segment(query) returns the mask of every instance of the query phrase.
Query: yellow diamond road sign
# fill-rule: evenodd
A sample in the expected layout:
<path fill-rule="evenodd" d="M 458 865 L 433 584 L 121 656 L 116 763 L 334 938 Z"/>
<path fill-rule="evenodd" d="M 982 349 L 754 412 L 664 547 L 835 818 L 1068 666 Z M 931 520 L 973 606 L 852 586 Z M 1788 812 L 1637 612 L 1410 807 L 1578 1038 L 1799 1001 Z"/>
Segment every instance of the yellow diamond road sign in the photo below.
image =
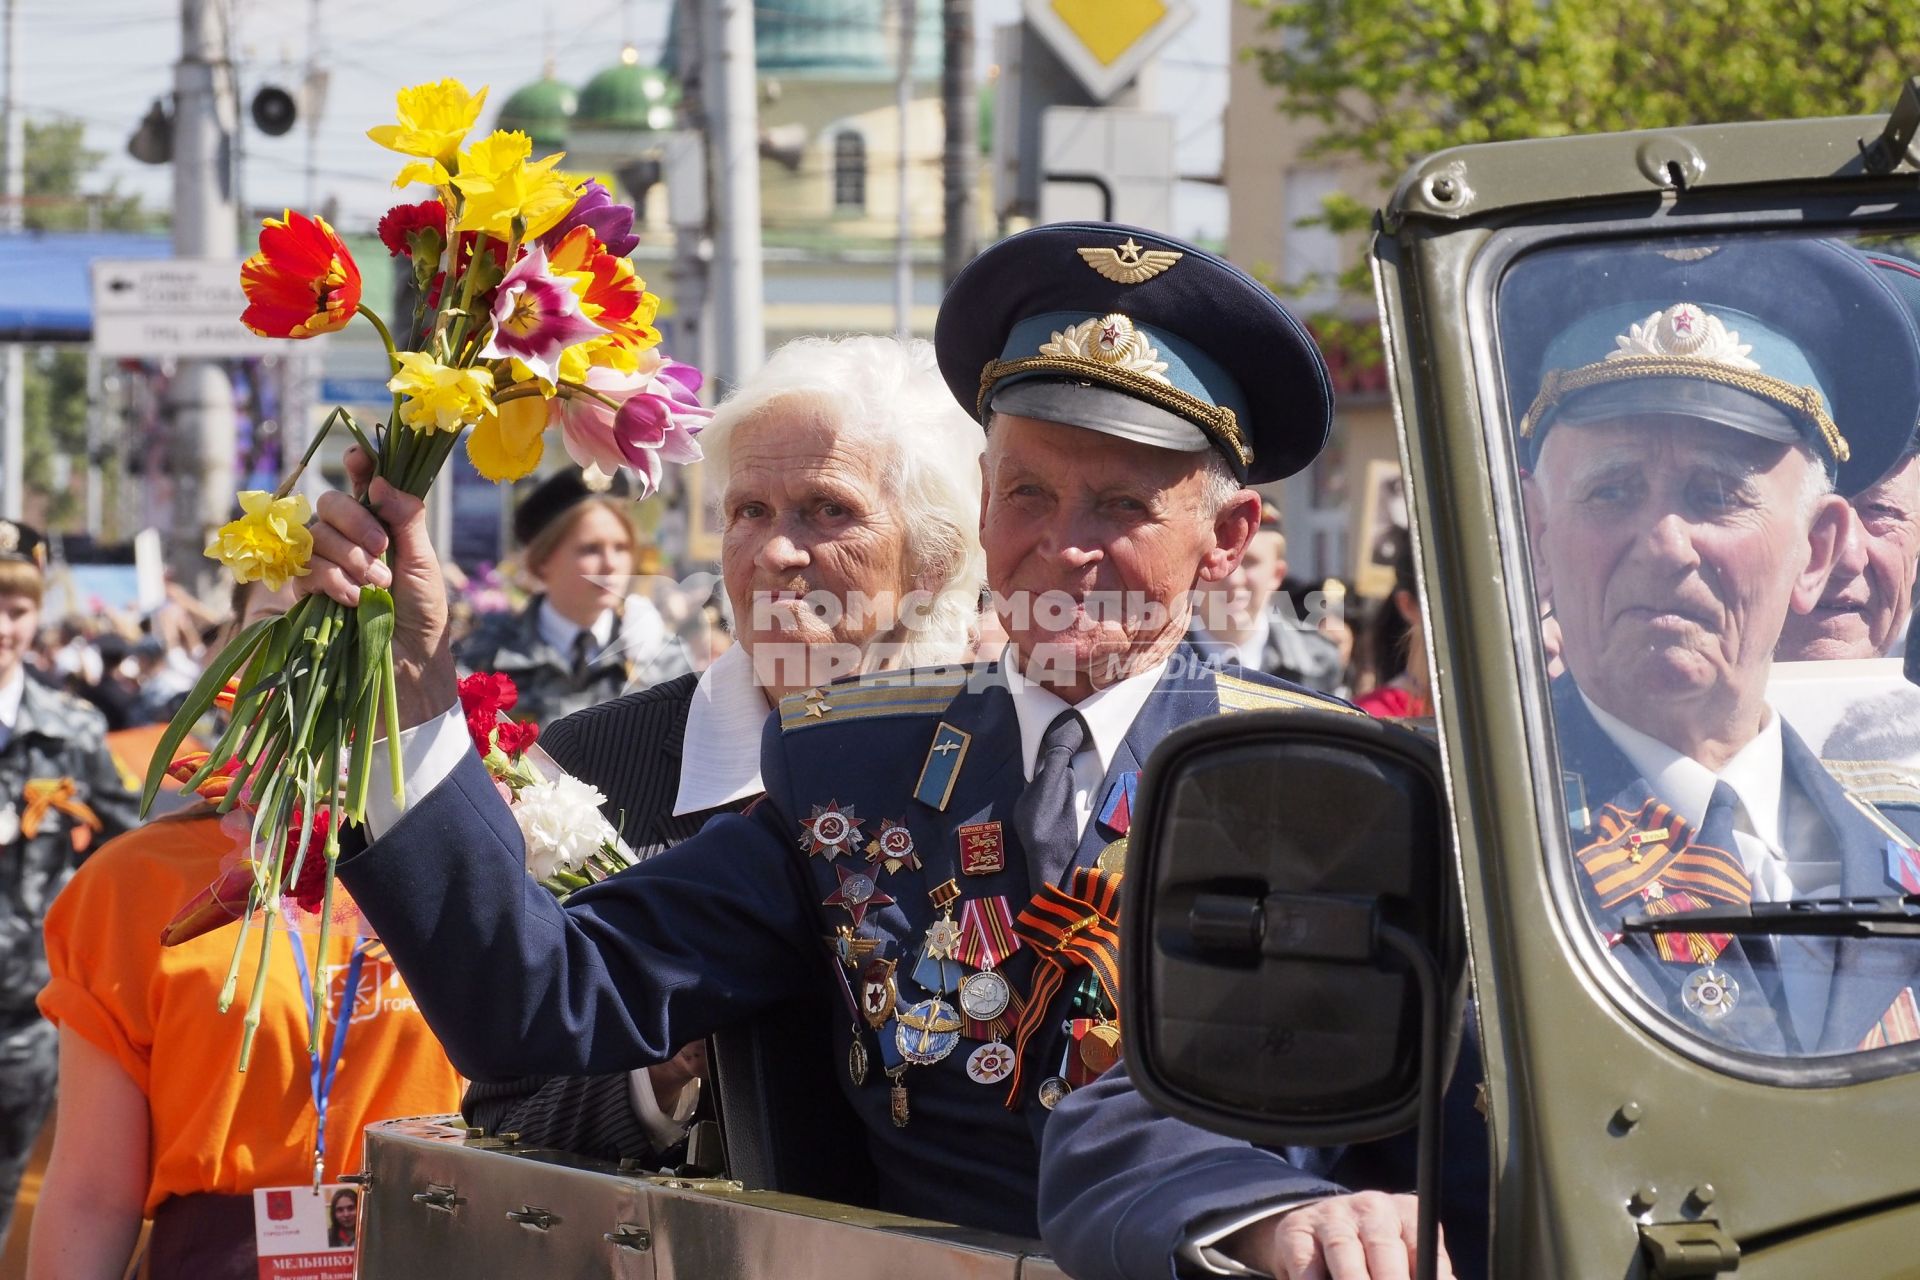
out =
<path fill-rule="evenodd" d="M 1185 0 L 1023 0 L 1025 18 L 1097 100 L 1105 102 L 1130 83 L 1141 68 L 1194 14 Z"/>

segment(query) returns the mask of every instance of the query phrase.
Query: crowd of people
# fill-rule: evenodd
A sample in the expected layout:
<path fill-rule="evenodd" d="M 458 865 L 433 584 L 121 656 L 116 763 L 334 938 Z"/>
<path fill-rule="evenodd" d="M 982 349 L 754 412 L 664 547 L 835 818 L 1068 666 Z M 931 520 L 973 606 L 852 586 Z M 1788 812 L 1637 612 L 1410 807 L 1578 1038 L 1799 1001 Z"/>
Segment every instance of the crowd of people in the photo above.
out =
<path fill-rule="evenodd" d="M 587 1155 L 671 1165 L 700 1106 L 706 1038 L 745 1017 L 809 1018 L 836 1116 L 867 1154 L 876 1205 L 1047 1241 L 1082 1280 L 1189 1273 L 1405 1277 L 1414 1245 L 1412 1170 L 1385 1149 L 1267 1152 L 1152 1113 L 1124 1077 L 1112 950 L 1131 796 L 1157 740 L 1197 716 L 1303 705 L 1419 720 L 1435 709 L 1411 540 L 1395 537 L 1392 593 L 1350 617 L 1341 584 L 1292 582 L 1279 515 L 1252 490 L 1307 466 L 1328 436 L 1332 390 L 1313 339 L 1254 279 L 1192 245 L 1133 229 L 1039 227 L 990 248 L 952 285 L 933 344 L 867 336 L 792 342 L 726 398 L 701 436 L 723 531 L 719 579 L 638 575 L 645 547 L 622 489 L 564 469 L 529 489 L 512 521 L 523 594 L 512 608 L 474 611 L 428 540 L 423 507 L 346 456 L 354 490 L 319 501 L 310 571 L 285 592 L 242 587 L 221 619 L 179 594 L 141 626 L 110 616 L 41 626 L 45 545 L 25 526 L 0 521 L 0 842 L 14 869 L 0 929 L 0 1194 L 8 1205 L 59 1078 L 55 1148 L 32 1239 L 35 1275 L 120 1275 L 148 1221 L 151 1276 L 254 1276 L 261 1191 L 311 1194 L 334 1248 L 353 1243 L 353 1191 L 365 1123 L 460 1108 L 481 1127 Z M 1706 260 L 1612 263 L 1618 306 L 1529 329 L 1558 336 L 1519 374 L 1524 497 L 1560 755 L 1582 790 L 1568 817 L 1597 929 L 1684 885 L 1718 903 L 1870 889 L 1890 820 L 1855 811 L 1818 753 L 1767 709 L 1773 661 L 1899 656 L 1907 638 L 1920 542 L 1920 340 L 1912 343 L 1912 397 L 1873 409 L 1790 380 L 1829 363 L 1818 319 L 1775 320 L 1751 283 L 1801 271 L 1874 298 L 1912 333 L 1920 269 L 1813 242 Z M 352 908 L 324 956 L 299 932 L 267 964 L 260 1047 L 245 1078 L 228 1071 L 242 1032 L 210 999 L 230 963 L 222 933 L 173 938 L 179 907 L 235 869 L 246 839 L 202 797 L 140 827 L 105 733 L 168 718 L 227 628 L 319 593 L 351 606 L 364 585 L 394 589 L 404 807 L 375 787 L 365 828 L 344 832 L 340 874 Z M 1766 1053 L 1912 1039 L 1920 1021 L 1906 970 L 1831 997 L 1754 972 L 1781 962 L 1733 943 L 1681 967 L 1644 936 L 1613 950 L 1648 998 L 1731 1044 Z M 558 900 L 525 873 L 524 837 L 473 748 L 454 685 L 462 670 L 507 674 L 550 760 L 596 788 L 638 866 Z M 1444 1274 L 1485 1274 L 1485 1199 L 1448 1197 Z M 1447 1129 L 1455 1187 L 1486 1186 L 1484 1129 L 1470 1106 Z M 1739 320 L 1741 377 L 1692 331 Z M 1667 846 L 1623 871 L 1610 856 L 1655 821 Z M 1630 311 L 1655 367 L 1609 357 Z M 1177 265 L 1154 275 L 1102 267 L 1148 250 Z M 332 1064 L 311 1065 L 314 1009 L 326 1012 Z M 1471 1099 L 1477 1069 L 1467 1053 L 1450 1098 Z"/>

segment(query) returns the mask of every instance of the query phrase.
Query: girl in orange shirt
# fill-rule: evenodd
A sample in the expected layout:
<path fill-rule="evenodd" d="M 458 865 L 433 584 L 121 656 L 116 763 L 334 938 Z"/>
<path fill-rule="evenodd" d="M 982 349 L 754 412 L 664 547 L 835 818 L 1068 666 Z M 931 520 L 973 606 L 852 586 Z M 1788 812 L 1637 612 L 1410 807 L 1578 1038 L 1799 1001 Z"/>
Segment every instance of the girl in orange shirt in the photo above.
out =
<path fill-rule="evenodd" d="M 118 1280 L 133 1253 L 143 1217 L 153 1218 L 146 1274 L 156 1280 L 257 1280 L 253 1190 L 313 1187 L 316 1147 L 324 1137 L 323 1182 L 360 1168 L 362 1129 L 380 1119 L 455 1112 L 461 1095 L 458 1078 L 378 943 L 358 944 L 351 929 L 334 934 L 325 958 L 314 955 L 315 937 L 293 933 L 274 942 L 251 1064 L 244 1075 L 236 1071 L 243 1029 L 240 1008 L 223 1015 L 216 1006 L 234 937 L 224 929 L 163 949 L 160 932 L 177 910 L 231 865 L 237 844 L 210 805 L 201 804 L 111 840 L 85 863 L 48 912 L 45 935 L 52 980 L 39 997 L 40 1010 L 60 1031 L 59 1103 L 53 1156 L 33 1222 L 29 1274 L 62 1280 Z M 327 1100 L 324 1136 L 318 1133 L 303 972 L 324 984 L 322 1058 L 330 1058 L 337 1013 L 349 1016 Z M 249 946 L 242 960 L 238 990 L 248 991 L 256 973 L 257 951 Z"/>

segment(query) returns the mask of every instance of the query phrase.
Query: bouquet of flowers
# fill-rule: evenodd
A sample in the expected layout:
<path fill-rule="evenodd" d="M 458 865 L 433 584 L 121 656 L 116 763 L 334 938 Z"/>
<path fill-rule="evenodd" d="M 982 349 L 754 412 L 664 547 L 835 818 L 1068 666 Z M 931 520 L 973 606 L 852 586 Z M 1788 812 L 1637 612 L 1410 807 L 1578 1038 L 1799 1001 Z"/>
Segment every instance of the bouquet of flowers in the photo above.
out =
<path fill-rule="evenodd" d="M 275 589 L 305 573 L 313 550 L 307 501 L 291 488 L 326 436 L 339 426 L 372 458 L 375 474 L 409 494 L 423 497 L 464 435 L 470 464 L 491 481 L 512 481 L 535 470 L 552 426 L 575 461 L 607 475 L 626 466 L 644 495 L 657 487 L 664 465 L 698 460 L 697 432 L 710 414 L 696 400 L 702 377 L 658 352 L 657 298 L 633 270 L 633 212 L 596 183 L 566 175 L 556 155 L 535 160 L 526 134 L 498 131 L 469 142 L 487 95 L 446 79 L 399 92 L 397 122 L 369 130 L 371 140 L 408 158 L 394 185 L 426 184 L 432 197 L 395 207 L 380 222 L 380 237 L 393 256 L 406 259 L 422 300 L 404 326 L 391 327 L 361 301 L 361 275 L 345 245 L 324 220 L 291 211 L 263 223 L 259 252 L 242 264 L 246 325 L 263 336 L 298 340 L 336 331 L 360 315 L 377 330 L 388 352 L 393 409 L 385 422 L 364 423 L 336 408 L 279 490 L 242 492 L 240 518 L 218 530 L 206 549 L 242 582 L 263 581 Z M 150 807 L 178 745 L 225 690 L 232 699 L 229 725 L 184 783 L 195 790 L 224 770 L 251 780 L 217 800 L 223 813 L 247 798 L 250 885 L 220 1006 L 232 1006 L 241 956 L 257 916 L 262 974 L 282 891 L 317 880 L 321 944 L 325 948 L 341 827 L 363 821 L 381 728 L 391 745 L 398 736 L 393 657 L 394 606 L 389 592 L 365 587 L 356 609 L 316 595 L 243 631 L 212 661 L 160 742 L 142 799 Z M 399 750 L 389 746 L 387 785 L 402 799 Z M 249 1024 L 257 1023 L 258 987 L 249 1002 Z M 324 830 L 303 815 L 327 813 Z"/>
<path fill-rule="evenodd" d="M 558 899 L 638 863 L 601 811 L 606 797 L 596 788 L 563 772 L 535 744 L 537 726 L 505 717 L 517 701 L 517 690 L 509 676 L 478 672 L 459 681 L 459 694 L 470 737 L 501 794 L 508 800 L 525 845 L 528 873 Z"/>

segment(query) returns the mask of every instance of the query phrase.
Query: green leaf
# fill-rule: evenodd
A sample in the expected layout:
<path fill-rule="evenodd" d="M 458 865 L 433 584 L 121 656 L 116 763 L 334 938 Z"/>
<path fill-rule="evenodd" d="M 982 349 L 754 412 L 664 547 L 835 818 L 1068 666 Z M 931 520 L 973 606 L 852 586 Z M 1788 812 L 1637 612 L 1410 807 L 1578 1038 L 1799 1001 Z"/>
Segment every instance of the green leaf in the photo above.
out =
<path fill-rule="evenodd" d="M 193 728 L 212 706 L 214 699 L 232 675 L 245 663 L 265 637 L 286 622 L 281 616 L 261 619 L 247 627 L 214 658 L 190 691 L 183 705 L 168 724 L 154 751 L 142 792 L 140 812 L 143 818 L 149 812 L 176 751 Z"/>
<path fill-rule="evenodd" d="M 354 696 L 356 700 L 363 697 L 381 679 L 382 655 L 390 651 L 395 628 L 395 606 L 391 594 L 382 588 L 363 587 L 359 606 L 356 611 L 357 635 L 354 660 Z"/>

